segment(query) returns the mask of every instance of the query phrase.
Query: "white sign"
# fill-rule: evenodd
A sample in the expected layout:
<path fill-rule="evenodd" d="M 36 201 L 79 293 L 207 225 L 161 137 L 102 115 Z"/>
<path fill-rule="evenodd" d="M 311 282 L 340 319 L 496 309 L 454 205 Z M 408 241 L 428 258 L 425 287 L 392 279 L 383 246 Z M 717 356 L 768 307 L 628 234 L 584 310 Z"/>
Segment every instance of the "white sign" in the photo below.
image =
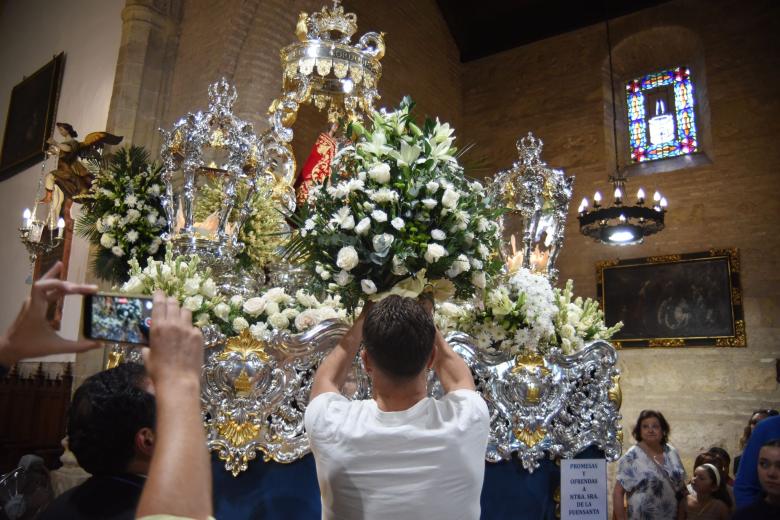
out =
<path fill-rule="evenodd" d="M 605 459 L 566 459 L 561 461 L 561 516 L 563 520 L 569 519 L 586 520 L 606 520 L 608 515 L 607 504 L 607 484 L 606 463 Z"/>

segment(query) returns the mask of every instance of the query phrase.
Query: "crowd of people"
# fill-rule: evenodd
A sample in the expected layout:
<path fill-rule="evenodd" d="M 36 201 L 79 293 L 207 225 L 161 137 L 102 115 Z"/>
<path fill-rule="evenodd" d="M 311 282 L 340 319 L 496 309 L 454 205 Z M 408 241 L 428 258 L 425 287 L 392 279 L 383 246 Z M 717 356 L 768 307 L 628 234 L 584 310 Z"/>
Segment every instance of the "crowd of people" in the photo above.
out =
<path fill-rule="evenodd" d="M 365 307 L 350 329 L 317 368 L 304 421 L 316 463 L 324 519 L 477 519 L 480 515 L 480 497 L 484 474 L 484 455 L 489 433 L 489 410 L 476 389 L 468 366 L 451 348 L 433 323 L 431 301 L 392 296 Z M 149 349 L 144 350 L 145 366 L 130 363 L 93 375 L 76 391 L 68 418 L 68 440 L 82 467 L 93 475 L 88 481 L 59 496 L 39 518 L 125 519 L 209 518 L 213 515 L 211 473 L 200 409 L 200 378 L 203 339 L 188 310 L 159 292 L 154 297 Z M 735 479 L 729 476 L 730 456 L 717 446 L 697 456 L 690 480 L 677 452 L 669 443 L 670 425 L 660 411 L 642 410 L 632 432 L 637 443 L 620 458 L 613 497 L 615 519 L 780 519 L 780 417 L 774 409 L 754 412 L 743 438 L 743 454 L 734 461 Z M 65 341 L 47 324 L 46 306 L 64 295 L 95 293 L 96 287 L 59 281 L 60 263 L 36 282 L 16 321 L 0 340 L 0 369 L 23 359 L 48 354 L 84 351 L 97 346 L 93 341 Z M 372 400 L 349 400 L 339 392 L 359 351 L 372 383 Z M 435 371 L 446 394 L 440 399 L 427 397 L 427 372 Z"/>
<path fill-rule="evenodd" d="M 613 496 L 614 516 L 617 520 L 632 519 L 660 519 L 743 520 L 780 519 L 780 417 L 777 410 L 758 410 L 753 413 L 740 443 L 744 451 L 734 462 L 735 479 L 730 476 L 731 457 L 725 449 L 715 446 L 697 456 L 694 462 L 690 479 L 677 451 L 669 443 L 670 425 L 661 412 L 653 410 L 645 410 L 640 413 L 632 433 L 636 443 L 619 460 Z"/>

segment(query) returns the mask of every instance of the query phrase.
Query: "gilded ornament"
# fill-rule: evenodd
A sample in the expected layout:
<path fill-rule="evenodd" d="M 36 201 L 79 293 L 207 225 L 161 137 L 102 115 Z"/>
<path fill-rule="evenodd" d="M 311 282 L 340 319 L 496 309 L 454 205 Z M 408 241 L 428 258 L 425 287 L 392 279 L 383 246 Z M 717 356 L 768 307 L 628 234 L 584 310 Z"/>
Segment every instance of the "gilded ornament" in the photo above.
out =
<path fill-rule="evenodd" d="M 551 372 L 545 367 L 544 358 L 540 355 L 538 353 L 525 351 L 523 354 L 517 356 L 515 360 L 515 364 L 512 370 L 512 373 L 517 374 L 522 372 L 535 373 L 538 371 L 540 375 L 545 376 Z"/>
<path fill-rule="evenodd" d="M 255 355 L 263 362 L 267 362 L 271 359 L 270 355 L 266 352 L 267 345 L 263 342 L 256 339 L 252 336 L 248 329 L 244 329 L 239 335 L 229 338 L 226 343 L 225 348 L 218 356 L 219 360 L 224 361 L 229 359 L 231 353 L 239 353 L 244 361 L 251 355 Z"/>
<path fill-rule="evenodd" d="M 648 347 L 672 347 L 670 348 L 685 347 L 685 340 L 682 338 L 661 338 L 657 339 L 652 339 L 648 340 Z"/>
<path fill-rule="evenodd" d="M 617 374 L 611 377 L 612 386 L 609 388 L 608 393 L 609 400 L 615 403 L 617 409 L 619 410 L 622 405 L 622 391 L 620 381 L 621 376 Z"/>
<path fill-rule="evenodd" d="M 258 426 L 249 421 L 240 423 L 236 422 L 232 417 L 224 422 L 217 425 L 219 435 L 233 445 L 238 446 L 244 445 L 256 438 L 260 430 Z"/>
<path fill-rule="evenodd" d="M 735 330 L 735 335 L 732 337 L 724 337 L 716 339 L 716 346 L 723 347 L 746 347 L 746 336 L 744 320 L 735 320 L 734 324 Z"/>
<path fill-rule="evenodd" d="M 520 429 L 519 428 L 514 430 L 514 434 L 516 438 L 530 448 L 534 447 L 537 444 L 547 436 L 547 429 L 538 426 L 533 430 L 527 427 Z"/>
<path fill-rule="evenodd" d="M 742 293 L 740 289 L 738 288 L 732 287 L 731 296 L 732 304 L 735 305 L 742 305 Z"/>
<path fill-rule="evenodd" d="M 646 259 L 647 263 L 657 264 L 658 263 L 663 263 L 678 262 L 682 260 L 682 256 L 678 254 L 673 254 L 669 255 L 662 255 L 649 257 Z"/>

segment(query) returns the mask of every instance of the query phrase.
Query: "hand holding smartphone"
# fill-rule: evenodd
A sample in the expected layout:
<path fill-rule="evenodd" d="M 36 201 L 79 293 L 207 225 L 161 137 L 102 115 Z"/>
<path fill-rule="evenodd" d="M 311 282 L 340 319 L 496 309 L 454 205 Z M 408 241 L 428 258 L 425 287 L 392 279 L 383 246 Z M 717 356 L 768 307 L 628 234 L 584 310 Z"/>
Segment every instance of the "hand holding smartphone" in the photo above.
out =
<path fill-rule="evenodd" d="M 145 345 L 149 344 L 149 331 L 153 301 L 150 296 L 135 296 L 113 293 L 97 293 L 84 296 L 82 316 L 83 320 L 83 333 L 86 338 L 102 341 Z"/>

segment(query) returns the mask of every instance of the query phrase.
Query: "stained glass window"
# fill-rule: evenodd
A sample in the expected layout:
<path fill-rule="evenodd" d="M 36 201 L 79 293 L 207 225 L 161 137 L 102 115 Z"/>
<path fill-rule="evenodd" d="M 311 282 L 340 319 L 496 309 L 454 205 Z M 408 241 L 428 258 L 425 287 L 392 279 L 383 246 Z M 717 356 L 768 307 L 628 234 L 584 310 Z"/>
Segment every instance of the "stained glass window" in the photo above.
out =
<path fill-rule="evenodd" d="M 695 121 L 693 87 L 690 70 L 686 66 L 653 73 L 631 81 L 626 84 L 628 112 L 629 136 L 632 162 L 636 163 L 679 156 L 698 151 L 697 135 Z"/>

